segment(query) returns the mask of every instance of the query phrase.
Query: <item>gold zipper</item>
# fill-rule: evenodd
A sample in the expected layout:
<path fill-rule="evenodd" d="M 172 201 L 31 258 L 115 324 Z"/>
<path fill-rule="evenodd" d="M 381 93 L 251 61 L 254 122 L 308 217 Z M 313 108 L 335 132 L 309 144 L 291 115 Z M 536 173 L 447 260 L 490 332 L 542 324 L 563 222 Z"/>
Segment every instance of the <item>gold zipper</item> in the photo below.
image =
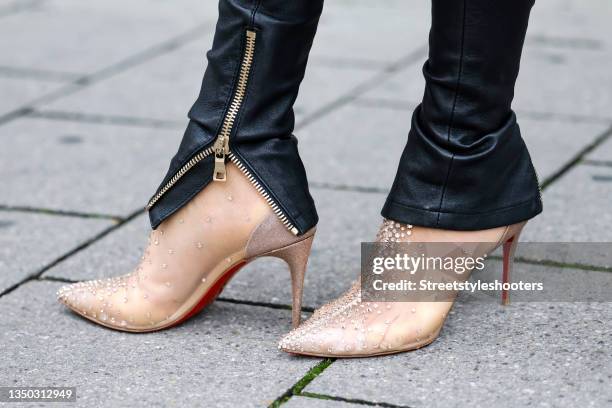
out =
<path fill-rule="evenodd" d="M 220 132 L 214 145 L 215 157 L 215 167 L 213 177 L 213 181 L 226 181 L 225 159 L 229 152 L 229 138 L 233 129 L 234 123 L 244 100 L 246 93 L 249 76 L 253 61 L 255 46 L 256 32 L 251 30 L 246 30 L 246 43 L 235 92 L 223 122 Z"/>
<path fill-rule="evenodd" d="M 264 199 L 286 228 L 294 235 L 298 235 L 299 231 L 290 221 L 287 216 L 262 185 L 257 180 L 244 164 L 240 160 L 233 152 L 230 152 L 228 156 L 231 161 L 238 167 L 253 186 L 260 194 Z"/>
<path fill-rule="evenodd" d="M 149 202 L 146 208 L 150 210 L 161 197 L 173 186 L 193 167 L 208 156 L 214 153 L 215 162 L 213 176 L 213 181 L 225 182 L 227 178 L 226 169 L 226 158 L 230 159 L 242 172 L 253 186 L 262 196 L 274 212 L 291 233 L 297 235 L 299 231 L 291 222 L 287 216 L 266 190 L 234 153 L 230 151 L 229 142 L 236 118 L 241 108 L 246 94 L 248 82 L 253 61 L 255 48 L 256 32 L 252 30 L 247 30 L 245 47 L 235 91 L 224 119 L 221 128 L 213 145 L 202 151 L 195 156 L 179 170 Z"/>
<path fill-rule="evenodd" d="M 181 177 L 185 174 L 193 167 L 201 161 L 208 156 L 213 153 L 213 148 L 209 147 L 196 155 L 178 170 L 174 175 L 164 186 L 148 203 L 145 210 L 150 210 L 163 195 L 172 187 L 176 184 Z"/>

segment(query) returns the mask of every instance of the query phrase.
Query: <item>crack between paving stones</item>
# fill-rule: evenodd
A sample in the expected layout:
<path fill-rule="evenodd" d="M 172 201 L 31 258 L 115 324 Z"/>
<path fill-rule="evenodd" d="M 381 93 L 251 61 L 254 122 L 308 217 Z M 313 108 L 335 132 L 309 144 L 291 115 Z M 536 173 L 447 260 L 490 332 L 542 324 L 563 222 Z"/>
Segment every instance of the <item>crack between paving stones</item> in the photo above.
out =
<path fill-rule="evenodd" d="M 352 103 L 356 106 L 375 109 L 384 109 L 399 110 L 403 111 L 408 110 L 412 110 L 419 104 L 414 102 L 391 99 L 386 98 L 364 97 L 359 97 Z"/>
<path fill-rule="evenodd" d="M 302 390 L 335 361 L 335 358 L 325 358 L 314 366 L 301 378 L 291 387 L 284 393 L 271 403 L 267 408 L 277 408 L 284 404 L 294 396 L 301 394 Z"/>
<path fill-rule="evenodd" d="M 359 399 L 347 398 L 323 394 L 308 392 L 304 392 L 300 394 L 301 397 L 305 397 L 317 399 L 330 400 L 341 402 L 345 402 L 350 403 L 367 406 L 379 407 L 386 408 L 411 408 L 410 406 L 400 405 L 393 404 L 384 402 L 375 402 Z"/>
<path fill-rule="evenodd" d="M 242 299 L 227 298 L 219 296 L 215 301 L 218 301 L 235 304 L 248 305 L 266 307 L 274 309 L 287 310 L 292 310 L 292 306 L 290 304 L 274 303 L 257 301 L 241 300 Z M 302 312 L 310 313 L 314 313 L 314 307 L 309 307 L 303 306 L 301 309 Z"/>
<path fill-rule="evenodd" d="M 34 9 L 42 3 L 42 0 L 15 0 L 7 6 L 0 9 L 0 18 L 5 17 L 11 16 L 18 13 Z"/>
<path fill-rule="evenodd" d="M 309 62 L 309 65 L 334 69 L 354 69 L 378 71 L 385 68 L 385 63 L 377 60 L 362 58 L 343 57 L 325 56 L 320 55 L 312 58 Z"/>
<path fill-rule="evenodd" d="M 52 209 L 23 206 L 13 206 L 0 204 L 0 212 L 4 211 L 7 212 L 18 212 L 39 214 L 57 216 L 63 216 L 79 218 L 96 219 L 101 219 L 110 220 L 116 222 L 121 222 L 124 218 L 116 215 L 93 213 L 87 213 L 75 211 L 69 211 Z"/>
<path fill-rule="evenodd" d="M 612 121 L 612 117 L 607 117 L 571 114 L 522 110 L 517 110 L 517 116 L 533 120 L 550 121 L 561 121 L 575 123 L 581 123 L 604 124 L 609 125 Z M 400 100 L 388 98 L 362 97 L 358 97 L 353 103 L 357 106 L 376 109 L 408 110 L 412 111 L 418 104 L 417 102 Z"/>
<path fill-rule="evenodd" d="M 516 256 L 513 261 L 516 263 L 521 263 L 525 264 L 547 266 L 552 267 L 556 267 L 564 269 L 576 269 L 586 271 L 591 271 L 608 273 L 612 273 L 612 267 L 601 266 L 578 263 L 559 262 L 551 260 L 539 260 Z M 487 258 L 502 261 L 502 257 L 496 255 L 494 256 L 490 256 Z"/>
<path fill-rule="evenodd" d="M 30 113 L 34 109 L 27 107 L 22 107 L 15 110 L 2 115 L 0 115 L 0 126 L 15 119 L 19 118 L 26 115 Z"/>
<path fill-rule="evenodd" d="M 533 46 L 568 49 L 573 50 L 600 50 L 604 47 L 601 41 L 593 38 L 573 37 L 548 36 L 542 35 L 534 35 L 532 36 L 527 36 L 526 43 Z"/>
<path fill-rule="evenodd" d="M 312 181 L 308 183 L 310 188 L 338 191 L 345 191 L 365 193 L 384 194 L 388 193 L 390 189 L 383 188 L 364 186 L 353 185 L 337 184 L 325 182 Z"/>
<path fill-rule="evenodd" d="M 82 73 L 74 73 L 41 69 L 31 68 L 16 67 L 4 65 L 0 65 L 0 77 L 6 78 L 25 79 L 46 82 L 58 82 L 63 83 L 73 81 L 86 75 Z"/>
<path fill-rule="evenodd" d="M 592 166 L 603 167 L 612 167 L 612 161 L 601 160 L 587 159 L 583 159 L 580 164 Z"/>
<path fill-rule="evenodd" d="M 48 110 L 33 110 L 27 114 L 28 118 L 53 120 L 60 121 L 67 121 L 81 123 L 86 123 L 108 125 L 115 125 L 139 127 L 151 128 L 178 129 L 184 127 L 184 122 L 152 118 L 117 115 L 94 114 L 56 110 Z"/>
<path fill-rule="evenodd" d="M 541 190 L 544 191 L 549 186 L 567 173 L 578 164 L 590 153 L 609 139 L 612 134 L 612 126 L 596 137 L 594 141 L 581 150 L 571 159 L 567 163 L 541 183 Z"/>
<path fill-rule="evenodd" d="M 524 110 L 520 110 L 516 112 L 518 116 L 533 120 L 550 121 L 559 121 L 576 123 L 604 124 L 608 125 L 612 122 L 612 118 L 608 117 L 586 115 L 574 114 L 560 113 Z"/>
<path fill-rule="evenodd" d="M 60 277 L 48 276 L 42 276 L 35 279 L 38 281 L 45 282 L 43 281 L 55 282 L 71 284 L 73 283 L 77 283 L 80 281 Z"/>

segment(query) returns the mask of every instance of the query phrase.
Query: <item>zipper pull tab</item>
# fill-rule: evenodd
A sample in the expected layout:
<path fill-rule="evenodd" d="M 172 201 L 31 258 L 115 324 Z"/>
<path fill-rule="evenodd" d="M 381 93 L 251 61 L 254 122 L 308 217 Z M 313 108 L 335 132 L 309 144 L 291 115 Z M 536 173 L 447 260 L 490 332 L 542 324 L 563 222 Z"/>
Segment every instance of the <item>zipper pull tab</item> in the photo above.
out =
<path fill-rule="evenodd" d="M 214 147 L 215 163 L 213 177 L 213 181 L 218 181 L 225 182 L 227 178 L 226 173 L 226 164 L 225 166 L 226 155 L 229 154 L 229 138 L 225 137 L 219 137 L 215 143 Z"/>

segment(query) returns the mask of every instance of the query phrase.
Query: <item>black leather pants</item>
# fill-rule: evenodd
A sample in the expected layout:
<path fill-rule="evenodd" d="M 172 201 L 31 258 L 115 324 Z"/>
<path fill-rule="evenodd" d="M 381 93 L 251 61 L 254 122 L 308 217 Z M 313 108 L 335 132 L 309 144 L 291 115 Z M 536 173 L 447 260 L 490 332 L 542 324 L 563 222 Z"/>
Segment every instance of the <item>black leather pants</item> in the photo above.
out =
<path fill-rule="evenodd" d="M 422 103 L 414 112 L 412 125 L 393 186 L 382 211 L 382 216 L 404 223 L 455 230 L 475 230 L 507 225 L 528 219 L 538 214 L 542 208 L 537 178 L 511 106 L 529 14 L 534 0 L 433 0 L 429 58 L 424 67 L 426 87 Z M 292 134 L 294 123 L 293 108 L 323 5 L 323 0 L 221 0 L 219 20 L 200 95 L 189 113 L 190 121 L 179 149 L 172 161 L 168 173 L 149 204 L 150 218 L 154 228 L 216 178 L 223 178 L 223 163 L 231 160 L 242 169 L 290 230 L 299 235 L 317 224 L 318 217 L 308 187 L 305 171 L 297 150 L 297 140 Z"/>

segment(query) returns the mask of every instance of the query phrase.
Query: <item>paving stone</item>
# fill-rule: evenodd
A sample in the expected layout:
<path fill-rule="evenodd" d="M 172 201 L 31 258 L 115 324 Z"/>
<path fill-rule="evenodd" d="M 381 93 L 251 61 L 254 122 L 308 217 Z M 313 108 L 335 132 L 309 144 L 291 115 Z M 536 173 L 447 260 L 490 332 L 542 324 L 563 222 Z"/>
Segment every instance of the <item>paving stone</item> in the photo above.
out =
<path fill-rule="evenodd" d="M 0 100 L 0 116 L 7 113 L 22 107 L 29 102 L 58 88 L 63 85 L 56 82 L 47 82 L 28 79 L 6 78 L 0 77 L 0 94 L 3 96 Z"/>
<path fill-rule="evenodd" d="M 578 165 L 547 188 L 543 194 L 544 212 L 528 223 L 520 241 L 526 241 L 519 249 L 517 256 L 540 261 L 551 261 L 561 263 L 590 265 L 599 267 L 612 268 L 612 235 L 608 227 L 612 221 L 612 215 L 608 198 L 612 193 L 612 167 L 604 167 L 585 165 Z"/>
<path fill-rule="evenodd" d="M 0 128 L 0 139 L 4 148 L 0 151 L 0 174 L 11 180 L 4 188 L 0 204 L 118 215 L 124 216 L 144 207 L 168 168 L 170 157 L 175 152 L 183 131 L 150 129 L 124 126 L 100 125 L 38 119 L 21 119 L 6 124 Z"/>
<path fill-rule="evenodd" d="M 29 213 L 24 213 L 0 210 L 0 292 L 5 290 L 37 272 L 64 254 L 74 249 L 106 228 L 113 224 L 108 220 Z"/>
<path fill-rule="evenodd" d="M 401 154 L 405 144 L 410 123 L 410 112 L 385 109 L 375 109 L 353 106 L 344 106 L 321 120 L 315 122 L 301 130 L 298 135 L 301 156 L 305 164 L 310 182 L 367 187 L 381 189 L 390 189 L 393 182 Z"/>
<path fill-rule="evenodd" d="M 529 223 L 522 237 L 525 241 L 540 242 L 612 242 L 612 232 L 609 227 L 612 223 L 612 213 L 610 209 L 610 198 L 612 194 L 612 168 L 596 166 L 578 165 L 548 187 L 543 194 L 544 212 Z"/>
<path fill-rule="evenodd" d="M 4 17 L 12 14 L 21 12 L 28 9 L 34 8 L 40 5 L 43 0 L 0 0 L 0 17 Z"/>
<path fill-rule="evenodd" d="M 320 220 L 305 282 L 304 306 L 316 307 L 343 293 L 358 276 L 360 269 L 360 243 L 374 238 L 381 219 L 379 213 L 385 195 L 312 189 L 319 210 Z M 46 272 L 45 276 L 75 280 L 93 279 L 127 273 L 136 266 L 147 242 L 149 227 L 146 217 L 141 216 L 79 253 Z M 288 269 L 282 260 L 275 259 L 260 259 L 248 265 L 230 281 L 221 296 L 225 298 L 291 305 L 290 277 Z M 339 213 L 338 208 L 344 209 Z"/>
<path fill-rule="evenodd" d="M 493 406 L 499 407 L 538 406 L 572 407 L 581 406 L 608 406 L 612 398 L 611 388 L 605 386 L 612 375 L 609 344 L 612 332 L 607 322 L 612 316 L 611 303 L 518 303 L 505 308 L 484 302 L 459 300 L 453 309 L 439 339 L 429 346 L 414 352 L 379 358 L 337 360 L 306 387 L 304 391 L 411 407 L 438 407 Z"/>
<path fill-rule="evenodd" d="M 409 105 L 383 106 L 361 101 L 355 104 L 338 109 L 323 119 L 308 126 L 299 132 L 301 154 L 311 181 L 376 188 L 388 189 L 392 184 L 400 157 L 404 147 L 410 126 L 412 110 Z M 567 123 L 560 121 L 521 118 L 520 125 L 540 179 L 544 180 L 574 158 L 576 154 L 603 132 L 609 126 L 604 124 L 580 123 Z M 342 150 L 342 156 L 337 155 Z"/>
<path fill-rule="evenodd" d="M 392 2 L 381 6 L 377 3 L 361 1 L 355 2 L 340 1 L 326 3 L 320 21 L 312 51 L 313 58 L 324 57 L 328 59 L 353 59 L 357 62 L 378 64 L 394 62 L 418 48 L 426 44 L 430 21 L 430 2 L 416 2 L 406 3 Z"/>
<path fill-rule="evenodd" d="M 283 405 L 283 406 L 287 408 L 355 408 L 359 407 L 363 408 L 364 404 L 356 404 L 348 402 L 324 399 L 305 397 L 298 396 L 294 396 Z"/>
<path fill-rule="evenodd" d="M 370 79 L 377 72 L 372 72 L 367 70 L 349 69 L 343 67 L 323 66 L 312 64 L 308 66 L 305 77 L 300 87 L 300 91 L 294 108 L 297 126 L 301 125 L 306 116 L 310 115 L 322 108 L 326 107 L 342 98 L 352 95 L 357 87 Z M 301 135 L 304 128 L 300 128 L 297 132 L 298 137 Z M 319 121 L 320 122 L 326 122 L 327 116 Z M 333 81 L 329 80 L 334 77 Z"/>
<path fill-rule="evenodd" d="M 90 73 L 117 62 L 201 24 L 209 23 L 212 31 L 217 17 L 213 2 L 181 1 L 181 3 L 150 0 L 137 0 L 127 3 L 117 0 L 111 0 L 94 4 L 73 0 L 47 0 L 35 8 L 3 17 L 0 29 L 0 64 L 13 67 L 46 69 L 74 73 Z"/>
<path fill-rule="evenodd" d="M 217 302 L 195 318 L 184 324 L 167 331 L 140 335 L 117 332 L 90 323 L 70 312 L 55 300 L 55 292 L 60 285 L 56 283 L 36 282 L 25 285 L 0 300 L 3 318 L 0 324 L 0 342 L 3 346 L 5 385 L 23 385 L 76 386 L 79 406 L 115 407 L 120 406 L 143 406 L 166 407 L 171 406 L 258 407 L 266 406 L 281 395 L 303 376 L 319 360 L 313 359 L 296 360 L 277 350 L 276 343 L 281 334 L 290 328 L 290 311 Z"/>
<path fill-rule="evenodd" d="M 371 105 L 394 105 L 403 106 L 411 110 L 422 100 L 424 92 L 425 82 L 422 71 L 423 65 L 428 57 L 424 55 L 421 60 L 406 66 L 405 68 L 389 75 L 374 88 L 361 96 L 361 99 L 372 100 Z"/>
<path fill-rule="evenodd" d="M 554 112 L 555 114 L 580 115 L 591 117 L 611 119 L 612 115 L 608 108 L 612 101 L 612 97 L 608 91 L 612 85 L 612 79 L 606 68 L 612 58 L 612 54 L 607 50 L 551 49 L 544 47 L 526 47 L 521 65 L 522 69 L 517 82 L 517 90 L 514 102 L 515 109 L 526 111 Z"/>
<path fill-rule="evenodd" d="M 532 11 L 530 21 L 528 42 L 569 49 L 574 48 L 592 49 L 607 48 L 612 44 L 609 33 L 610 29 L 609 21 L 612 17 L 612 4 L 606 0 L 593 0 L 588 3 L 588 7 L 584 7 L 584 3 L 570 0 L 547 0 L 537 2 Z"/>

